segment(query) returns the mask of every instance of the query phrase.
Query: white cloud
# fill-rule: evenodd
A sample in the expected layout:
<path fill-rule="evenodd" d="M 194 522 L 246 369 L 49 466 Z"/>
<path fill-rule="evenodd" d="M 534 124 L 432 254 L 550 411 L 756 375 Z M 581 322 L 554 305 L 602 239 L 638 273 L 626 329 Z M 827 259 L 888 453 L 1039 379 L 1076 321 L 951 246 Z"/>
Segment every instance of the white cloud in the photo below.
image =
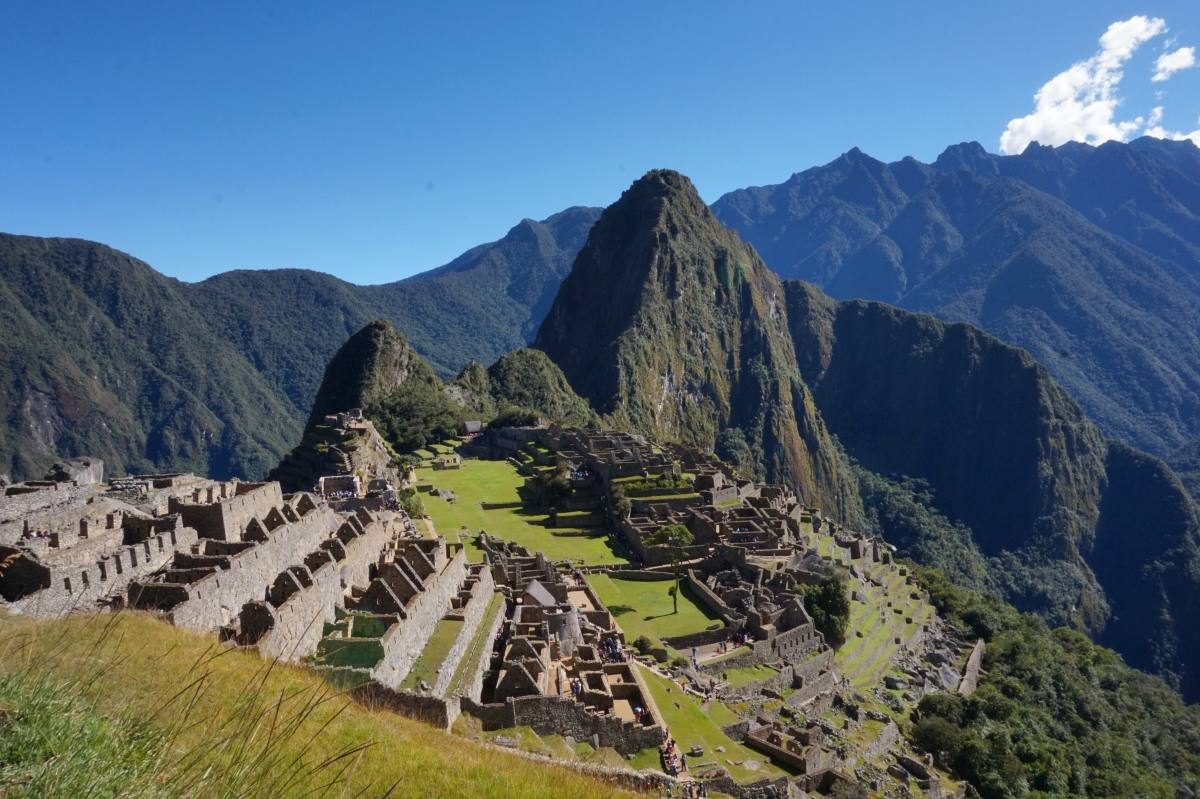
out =
<path fill-rule="evenodd" d="M 1163 106 L 1156 106 L 1152 110 L 1146 123 L 1144 135 L 1158 138 L 1176 140 L 1190 140 L 1200 147 L 1200 128 L 1189 133 L 1168 130 L 1162 126 L 1162 121 L 1165 113 Z"/>
<path fill-rule="evenodd" d="M 1000 151 L 1007 154 L 1020 153 L 1032 141 L 1056 146 L 1069 141 L 1081 141 L 1096 144 L 1112 139 L 1124 140 L 1144 125 L 1142 117 L 1125 120 L 1114 119 L 1121 100 L 1117 90 L 1123 75 L 1123 65 L 1142 44 L 1166 32 L 1166 20 L 1139 15 L 1110 25 L 1099 41 L 1100 48 L 1091 58 L 1074 64 L 1048 81 L 1035 95 L 1035 111 L 1029 115 L 1011 120 L 1000 139 Z"/>
<path fill-rule="evenodd" d="M 1193 67 L 1196 63 L 1195 47 L 1182 47 L 1170 52 L 1165 52 L 1159 56 L 1155 63 L 1155 71 L 1151 81 L 1156 82 L 1162 82 L 1167 80 L 1176 72 Z"/>

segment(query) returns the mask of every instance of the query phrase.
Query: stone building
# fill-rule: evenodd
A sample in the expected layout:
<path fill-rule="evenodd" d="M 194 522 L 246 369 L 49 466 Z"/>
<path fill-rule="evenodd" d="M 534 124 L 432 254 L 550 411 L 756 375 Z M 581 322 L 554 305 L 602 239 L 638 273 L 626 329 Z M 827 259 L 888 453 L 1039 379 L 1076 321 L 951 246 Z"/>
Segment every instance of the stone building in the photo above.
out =
<path fill-rule="evenodd" d="M 494 678 L 484 689 L 481 704 L 468 704 L 465 708 L 483 721 L 485 730 L 528 725 L 540 734 L 570 735 L 629 754 L 660 743 L 665 737 L 665 725 L 636 667 L 626 660 L 623 638 L 607 609 L 584 580 L 558 574 L 543 556 L 490 537 L 482 542 L 496 578 L 508 597 L 508 615 L 496 644 Z"/>

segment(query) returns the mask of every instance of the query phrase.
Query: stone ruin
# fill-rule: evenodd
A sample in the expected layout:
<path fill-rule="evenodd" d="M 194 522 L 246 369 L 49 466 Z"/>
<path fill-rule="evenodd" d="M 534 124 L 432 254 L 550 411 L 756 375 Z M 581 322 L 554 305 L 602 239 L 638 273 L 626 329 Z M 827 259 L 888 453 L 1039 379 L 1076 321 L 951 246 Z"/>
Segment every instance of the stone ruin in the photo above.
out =
<path fill-rule="evenodd" d="M 127 586 L 168 564 L 176 552 L 196 545 L 201 534 L 178 513 L 166 508 L 176 496 L 197 491 L 199 486 L 219 492 L 228 486 L 188 475 L 163 475 L 128 478 L 106 485 L 92 481 L 102 473 L 102 463 L 95 459 L 77 459 L 58 464 L 51 472 L 65 479 L 24 482 L 7 488 L 0 500 L 0 593 L 9 611 L 53 617 L 74 611 L 91 611 L 124 604 Z"/>
<path fill-rule="evenodd" d="M 759 718 L 747 731 L 744 740 L 747 745 L 760 751 L 777 761 L 789 765 L 800 774 L 813 774 L 841 763 L 836 753 L 826 746 L 825 728 L 815 722 L 799 723 Z"/>
<path fill-rule="evenodd" d="M 485 730 L 528 725 L 541 734 L 569 735 L 630 754 L 661 743 L 665 738 L 665 724 L 638 670 L 627 660 L 623 637 L 604 605 L 582 576 L 563 577 L 541 554 L 481 534 L 481 542 L 493 572 L 506 597 L 506 618 L 495 648 L 492 679 L 484 686 L 480 703 L 465 708 L 483 721 Z"/>
<path fill-rule="evenodd" d="M 289 452 L 268 477 L 280 483 L 285 491 L 320 491 L 318 483 L 324 476 L 357 476 L 362 486 L 376 480 L 399 487 L 405 479 L 394 453 L 359 408 L 344 412 L 326 415 L 320 422 L 308 426 L 299 445 Z"/>

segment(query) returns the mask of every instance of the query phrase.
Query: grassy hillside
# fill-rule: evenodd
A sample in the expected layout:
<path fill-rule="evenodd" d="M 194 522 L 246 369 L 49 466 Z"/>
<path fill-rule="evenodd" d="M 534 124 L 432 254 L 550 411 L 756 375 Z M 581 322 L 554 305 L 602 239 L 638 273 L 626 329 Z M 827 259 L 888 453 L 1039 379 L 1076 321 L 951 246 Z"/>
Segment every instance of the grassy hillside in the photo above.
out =
<path fill-rule="evenodd" d="M 395 715 L 351 704 L 314 675 L 221 647 L 212 638 L 186 633 L 148 617 L 128 613 L 44 623 L 0 615 L 0 725 L 0 791 L 4 796 L 89 795 L 136 796 L 297 796 L 315 793 L 338 796 L 607 797 L 624 793 L 571 771 L 490 749 Z"/>

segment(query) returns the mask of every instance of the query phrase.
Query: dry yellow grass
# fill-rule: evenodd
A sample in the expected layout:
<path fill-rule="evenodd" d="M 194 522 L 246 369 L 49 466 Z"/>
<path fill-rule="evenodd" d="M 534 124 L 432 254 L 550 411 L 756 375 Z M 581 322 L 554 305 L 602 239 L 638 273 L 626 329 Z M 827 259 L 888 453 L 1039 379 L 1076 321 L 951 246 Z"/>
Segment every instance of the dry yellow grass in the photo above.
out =
<path fill-rule="evenodd" d="M 165 747 L 156 758 L 155 786 L 140 786 L 129 795 L 301 796 L 306 795 L 429 797 L 570 797 L 582 799 L 629 795 L 592 777 L 492 749 L 385 711 L 378 711 L 350 702 L 314 674 L 223 647 L 211 637 L 186 633 L 148 616 L 134 613 L 74 617 L 52 623 L 0 614 L 0 675 L 55 684 L 79 697 L 90 713 L 116 719 L 147 719 L 154 732 L 161 731 Z"/>

